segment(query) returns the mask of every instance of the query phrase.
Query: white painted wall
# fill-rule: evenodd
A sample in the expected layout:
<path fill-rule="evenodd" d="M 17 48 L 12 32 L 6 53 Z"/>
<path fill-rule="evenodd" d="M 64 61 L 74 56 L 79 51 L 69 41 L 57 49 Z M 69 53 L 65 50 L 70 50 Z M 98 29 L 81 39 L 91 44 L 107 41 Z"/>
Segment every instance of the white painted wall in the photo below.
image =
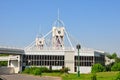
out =
<path fill-rule="evenodd" d="M 62 69 L 62 66 L 52 66 L 52 70 L 58 70 Z"/>
<path fill-rule="evenodd" d="M 70 69 L 69 73 L 74 73 L 74 53 L 76 52 L 72 51 L 66 51 L 65 54 L 65 67 L 68 67 Z"/>
<path fill-rule="evenodd" d="M 80 66 L 80 73 L 91 73 L 91 67 L 82 66 L 81 68 Z"/>

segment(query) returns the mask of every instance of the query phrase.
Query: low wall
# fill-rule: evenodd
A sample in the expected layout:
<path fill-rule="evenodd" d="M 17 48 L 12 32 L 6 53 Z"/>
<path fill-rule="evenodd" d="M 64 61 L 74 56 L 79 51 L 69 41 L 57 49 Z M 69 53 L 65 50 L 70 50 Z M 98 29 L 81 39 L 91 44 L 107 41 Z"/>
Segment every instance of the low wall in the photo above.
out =
<path fill-rule="evenodd" d="M 10 67 L 0 67 L 0 74 L 9 74 L 14 73 L 14 68 Z"/>

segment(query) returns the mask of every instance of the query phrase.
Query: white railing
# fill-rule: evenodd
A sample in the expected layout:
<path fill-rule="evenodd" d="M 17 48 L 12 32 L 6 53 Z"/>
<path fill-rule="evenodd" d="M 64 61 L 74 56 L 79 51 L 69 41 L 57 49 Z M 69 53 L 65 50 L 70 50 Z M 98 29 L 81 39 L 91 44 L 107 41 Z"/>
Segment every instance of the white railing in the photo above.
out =
<path fill-rule="evenodd" d="M 64 48 L 54 48 L 50 47 L 42 48 L 34 47 L 29 48 L 25 49 L 25 51 L 52 51 L 50 50 L 59 51 L 57 50 L 62 51 L 70 51 L 74 50 L 74 49 L 70 47 Z"/>
<path fill-rule="evenodd" d="M 23 48 L 14 47 L 8 46 L 0 46 L 0 48 L 4 48 L 11 49 L 16 49 L 23 50 Z"/>

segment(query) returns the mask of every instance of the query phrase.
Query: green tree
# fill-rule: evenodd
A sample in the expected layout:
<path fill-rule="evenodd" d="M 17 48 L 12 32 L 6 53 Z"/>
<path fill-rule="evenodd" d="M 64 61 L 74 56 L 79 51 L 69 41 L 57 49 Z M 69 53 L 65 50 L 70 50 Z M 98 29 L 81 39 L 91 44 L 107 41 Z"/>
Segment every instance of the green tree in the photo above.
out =
<path fill-rule="evenodd" d="M 110 56 L 112 56 L 112 59 L 116 59 L 117 58 L 117 54 L 115 53 L 114 53 Z"/>
<path fill-rule="evenodd" d="M 120 71 L 120 61 L 119 63 L 115 63 L 111 68 L 112 71 Z"/>
<path fill-rule="evenodd" d="M 119 63 L 120 62 L 120 58 L 118 56 L 115 60 L 115 63 Z"/>
<path fill-rule="evenodd" d="M 111 59 L 116 59 L 117 57 L 117 53 L 114 52 L 113 54 L 107 53 L 105 53 L 108 58 Z"/>
<path fill-rule="evenodd" d="M 112 56 L 109 54 L 105 55 L 110 59 L 112 59 Z"/>
<path fill-rule="evenodd" d="M 99 72 L 103 72 L 105 69 L 105 67 L 98 63 L 96 65 L 95 63 L 92 67 L 92 68 L 91 72 L 94 73 Z"/>

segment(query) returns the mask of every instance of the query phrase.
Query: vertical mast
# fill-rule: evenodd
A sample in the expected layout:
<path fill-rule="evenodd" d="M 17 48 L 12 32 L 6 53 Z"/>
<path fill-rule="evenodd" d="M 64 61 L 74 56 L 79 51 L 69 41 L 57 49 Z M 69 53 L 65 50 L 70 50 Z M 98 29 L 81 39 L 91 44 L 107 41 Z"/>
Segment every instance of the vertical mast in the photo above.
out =
<path fill-rule="evenodd" d="M 60 19 L 59 18 L 59 7 L 58 10 L 58 20 L 57 18 L 58 22 L 58 25 L 56 26 L 60 27 L 59 24 Z"/>

